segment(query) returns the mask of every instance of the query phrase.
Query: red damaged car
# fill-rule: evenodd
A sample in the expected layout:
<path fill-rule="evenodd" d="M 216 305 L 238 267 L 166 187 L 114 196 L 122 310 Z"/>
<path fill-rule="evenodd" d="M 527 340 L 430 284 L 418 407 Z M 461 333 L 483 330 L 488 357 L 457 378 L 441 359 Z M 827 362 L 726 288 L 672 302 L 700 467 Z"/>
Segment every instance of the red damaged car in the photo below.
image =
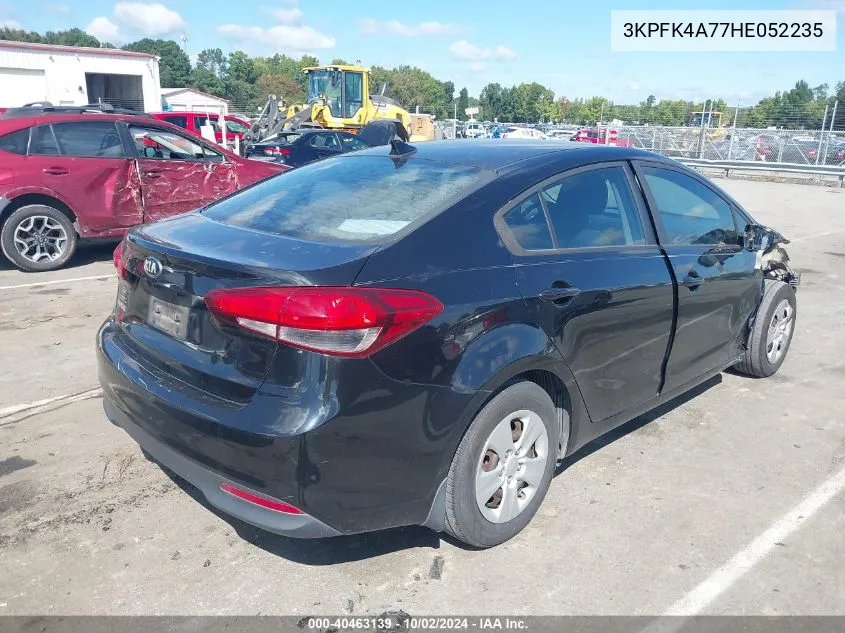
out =
<path fill-rule="evenodd" d="M 48 271 L 64 266 L 72 256 L 80 239 L 120 238 L 131 227 L 199 208 L 236 190 L 289 169 L 281 165 L 248 160 L 180 128 L 147 115 L 104 111 L 92 108 L 39 107 L 11 109 L 0 118 L 0 241 L 4 255 L 17 267 L 26 271 Z"/>

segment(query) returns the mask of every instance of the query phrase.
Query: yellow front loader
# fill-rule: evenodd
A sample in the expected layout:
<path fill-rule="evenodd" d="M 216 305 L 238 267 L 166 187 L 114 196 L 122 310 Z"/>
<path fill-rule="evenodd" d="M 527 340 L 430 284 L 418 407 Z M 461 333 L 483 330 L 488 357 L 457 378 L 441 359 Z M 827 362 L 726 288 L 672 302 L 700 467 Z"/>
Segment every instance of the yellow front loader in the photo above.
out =
<path fill-rule="evenodd" d="M 307 103 L 279 107 L 279 99 L 272 94 L 259 119 L 246 136 L 247 143 L 259 141 L 285 130 L 292 130 L 304 127 L 317 127 L 347 131 L 355 133 L 368 123 L 380 119 L 398 121 L 410 134 L 410 141 L 431 140 L 426 126 L 414 125 L 414 116 L 382 93 L 370 95 L 369 71 L 365 67 L 346 65 L 328 65 L 303 69 L 308 81 Z"/>

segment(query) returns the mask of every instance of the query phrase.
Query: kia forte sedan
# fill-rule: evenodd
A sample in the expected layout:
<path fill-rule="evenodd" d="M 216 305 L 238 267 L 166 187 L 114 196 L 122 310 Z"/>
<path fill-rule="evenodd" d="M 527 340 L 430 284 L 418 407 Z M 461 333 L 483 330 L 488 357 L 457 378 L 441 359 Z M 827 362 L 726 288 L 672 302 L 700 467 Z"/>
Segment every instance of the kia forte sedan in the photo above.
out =
<path fill-rule="evenodd" d="M 106 415 L 139 443 L 147 455 L 193 484 L 221 511 L 267 530 L 294 537 L 325 537 L 416 524 L 447 532 L 471 546 L 490 547 L 513 537 L 529 523 L 548 491 L 556 462 L 593 439 L 730 367 L 751 376 L 769 376 L 784 362 L 795 328 L 798 275 L 790 266 L 781 234 L 757 224 L 741 205 L 702 176 L 669 159 L 635 149 L 599 147 L 589 144 L 483 140 L 408 144 L 399 141 L 309 165 L 255 185 L 195 212 L 134 229 L 114 253 L 120 281 L 114 312 L 98 332 L 99 369 Z"/>

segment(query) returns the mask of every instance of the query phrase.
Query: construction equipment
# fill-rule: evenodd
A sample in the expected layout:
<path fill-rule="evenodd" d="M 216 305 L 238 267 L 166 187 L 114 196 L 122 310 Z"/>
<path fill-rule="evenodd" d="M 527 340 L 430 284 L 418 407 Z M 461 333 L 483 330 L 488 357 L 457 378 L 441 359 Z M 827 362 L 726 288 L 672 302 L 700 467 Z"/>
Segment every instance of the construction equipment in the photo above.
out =
<path fill-rule="evenodd" d="M 382 88 L 380 94 L 370 95 L 369 71 L 365 67 L 346 65 L 327 65 L 303 69 L 308 81 L 307 104 L 283 106 L 277 96 L 271 94 L 260 116 L 245 137 L 246 143 L 255 143 L 270 137 L 282 131 L 294 130 L 303 127 L 317 127 L 341 130 L 356 133 L 365 125 L 375 120 L 385 119 L 397 122 L 407 130 L 418 129 L 419 133 L 410 133 L 410 141 L 433 140 L 434 136 L 426 125 L 414 125 L 415 118 L 425 115 L 413 115 L 385 95 L 386 83 Z"/>

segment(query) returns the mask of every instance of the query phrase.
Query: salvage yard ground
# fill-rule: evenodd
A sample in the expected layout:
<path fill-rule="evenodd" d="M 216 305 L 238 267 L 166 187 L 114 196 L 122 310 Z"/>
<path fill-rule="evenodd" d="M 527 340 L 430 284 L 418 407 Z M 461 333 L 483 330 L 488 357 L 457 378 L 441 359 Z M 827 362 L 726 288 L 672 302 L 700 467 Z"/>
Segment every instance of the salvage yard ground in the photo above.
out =
<path fill-rule="evenodd" d="M 196 500 L 197 493 L 145 460 L 135 444 L 103 416 L 95 371 L 94 334 L 115 300 L 110 247 L 83 250 L 72 267 L 52 273 L 22 275 L 7 266 L 0 269 L 0 597 L 0 614 L 375 614 L 399 608 L 411 614 L 662 614 L 669 610 L 726 614 L 845 614 L 845 384 L 845 190 L 787 184 L 721 180 L 721 184 L 765 224 L 776 227 L 794 241 L 788 251 L 803 275 L 795 337 L 786 365 L 772 379 L 754 380 L 725 373 L 686 397 L 630 423 L 567 460 L 533 523 L 512 541 L 488 551 L 469 551 L 420 527 L 323 541 L 296 541 L 264 533 L 222 518 Z"/>

